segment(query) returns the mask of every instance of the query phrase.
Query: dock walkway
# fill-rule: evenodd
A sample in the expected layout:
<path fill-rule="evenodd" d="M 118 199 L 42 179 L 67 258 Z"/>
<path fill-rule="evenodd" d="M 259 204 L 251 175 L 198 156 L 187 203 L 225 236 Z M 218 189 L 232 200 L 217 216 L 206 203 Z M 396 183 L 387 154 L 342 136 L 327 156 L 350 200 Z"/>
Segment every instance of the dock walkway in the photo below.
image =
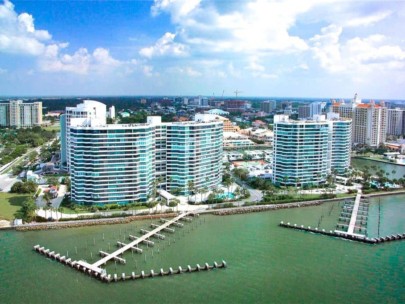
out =
<path fill-rule="evenodd" d="M 95 272 L 101 273 L 102 269 L 101 270 L 100 266 L 106 264 L 109 260 L 114 259 L 128 250 L 136 246 L 140 243 L 148 239 L 176 222 L 190 214 L 191 213 L 183 213 L 171 220 L 169 220 L 153 230 L 136 239 L 115 251 L 111 253 L 94 263 L 90 265 L 87 262 L 86 265 L 81 265 Z M 77 263 L 82 263 L 82 260 Z"/>
<path fill-rule="evenodd" d="M 353 209 L 348 229 L 347 234 L 353 235 L 357 218 L 357 214 L 358 214 L 361 197 L 361 190 L 358 190 L 353 208 Z"/>

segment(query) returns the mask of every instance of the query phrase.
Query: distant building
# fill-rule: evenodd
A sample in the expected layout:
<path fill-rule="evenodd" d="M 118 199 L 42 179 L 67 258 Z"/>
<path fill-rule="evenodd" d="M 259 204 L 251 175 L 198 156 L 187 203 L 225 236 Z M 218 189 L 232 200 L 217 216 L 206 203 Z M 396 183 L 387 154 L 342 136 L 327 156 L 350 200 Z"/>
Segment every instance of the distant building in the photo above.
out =
<path fill-rule="evenodd" d="M 306 104 L 307 105 L 302 105 L 298 106 L 298 118 L 301 119 L 307 119 L 311 117 L 311 109 L 310 105 Z"/>
<path fill-rule="evenodd" d="M 223 109 L 231 113 L 239 113 L 251 108 L 251 106 L 250 102 L 243 100 L 225 100 L 224 102 Z"/>
<path fill-rule="evenodd" d="M 21 100 L 14 100 L 7 103 L 0 103 L 0 126 L 6 127 L 27 128 L 36 126 L 40 126 L 42 123 L 42 102 L 25 103 Z"/>
<path fill-rule="evenodd" d="M 405 134 L 405 110 L 398 108 L 394 108 L 396 109 L 388 109 L 387 112 L 387 135 L 404 136 Z"/>
<path fill-rule="evenodd" d="M 276 108 L 276 101 L 272 100 L 267 100 L 269 101 L 263 101 L 260 105 L 261 111 L 262 111 L 268 114 L 273 112 Z"/>
<path fill-rule="evenodd" d="M 108 115 L 110 119 L 115 119 L 115 106 L 111 106 L 109 109 L 109 113 Z"/>
<path fill-rule="evenodd" d="M 355 107 L 354 111 L 353 120 L 353 144 L 366 144 L 372 147 L 377 147 L 386 141 L 387 125 L 387 110 L 384 104 L 376 105 L 373 101 L 368 104 L 359 104 Z"/>
<path fill-rule="evenodd" d="M 310 117 L 313 117 L 315 115 L 320 115 L 324 114 L 326 106 L 326 102 L 313 102 L 309 104 L 310 108 Z"/>

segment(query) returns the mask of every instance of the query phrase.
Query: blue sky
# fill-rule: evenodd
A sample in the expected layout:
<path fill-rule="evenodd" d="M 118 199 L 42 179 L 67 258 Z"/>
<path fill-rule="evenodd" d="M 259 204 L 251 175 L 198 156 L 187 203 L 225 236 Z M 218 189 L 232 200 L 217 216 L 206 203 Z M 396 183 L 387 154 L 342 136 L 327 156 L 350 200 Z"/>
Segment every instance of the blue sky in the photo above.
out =
<path fill-rule="evenodd" d="M 211 95 L 232 95 L 237 88 L 245 96 L 347 97 L 351 97 L 357 91 L 362 98 L 405 99 L 405 1 L 307 0 L 303 1 L 291 0 L 220 0 L 90 1 L 59 0 L 16 1 L 0 0 L 0 95 Z"/>

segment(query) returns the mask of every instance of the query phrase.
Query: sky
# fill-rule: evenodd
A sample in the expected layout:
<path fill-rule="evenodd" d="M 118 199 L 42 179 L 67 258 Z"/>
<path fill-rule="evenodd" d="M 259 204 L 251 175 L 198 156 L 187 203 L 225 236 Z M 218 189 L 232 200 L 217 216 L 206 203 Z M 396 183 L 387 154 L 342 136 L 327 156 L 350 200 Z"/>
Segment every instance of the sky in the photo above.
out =
<path fill-rule="evenodd" d="M 178 95 L 235 96 L 235 91 L 240 91 L 239 96 L 311 97 L 324 98 L 350 98 L 357 92 L 361 98 L 389 99 L 405 99 L 405 1 L 343 0 L 218 0 L 117 0 L 103 1 L 87 0 L 19 1 L 0 0 L 0 96 L 121 95 Z"/>

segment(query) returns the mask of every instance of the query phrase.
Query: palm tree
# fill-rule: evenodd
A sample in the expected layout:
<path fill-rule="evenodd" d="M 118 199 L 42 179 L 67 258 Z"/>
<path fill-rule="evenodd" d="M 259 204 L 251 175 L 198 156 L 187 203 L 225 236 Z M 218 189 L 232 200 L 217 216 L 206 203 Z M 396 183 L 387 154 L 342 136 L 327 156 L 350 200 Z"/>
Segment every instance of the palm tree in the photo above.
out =
<path fill-rule="evenodd" d="M 231 177 L 226 181 L 225 185 L 227 188 L 228 192 L 228 196 L 229 198 L 230 188 L 233 184 L 235 180 Z"/>
<path fill-rule="evenodd" d="M 201 192 L 200 191 L 201 195 L 201 201 L 202 203 L 203 195 L 204 193 L 205 195 L 208 191 L 208 189 L 206 186 L 204 187 L 200 190 Z"/>
<path fill-rule="evenodd" d="M 193 180 L 189 180 L 187 183 L 188 200 L 189 201 L 190 199 L 190 193 L 194 192 L 195 191 L 195 187 L 194 182 Z"/>
<path fill-rule="evenodd" d="M 52 196 L 48 190 L 47 192 L 45 192 L 43 196 L 43 200 L 45 200 L 47 206 L 49 206 L 51 202 L 52 198 Z"/>

